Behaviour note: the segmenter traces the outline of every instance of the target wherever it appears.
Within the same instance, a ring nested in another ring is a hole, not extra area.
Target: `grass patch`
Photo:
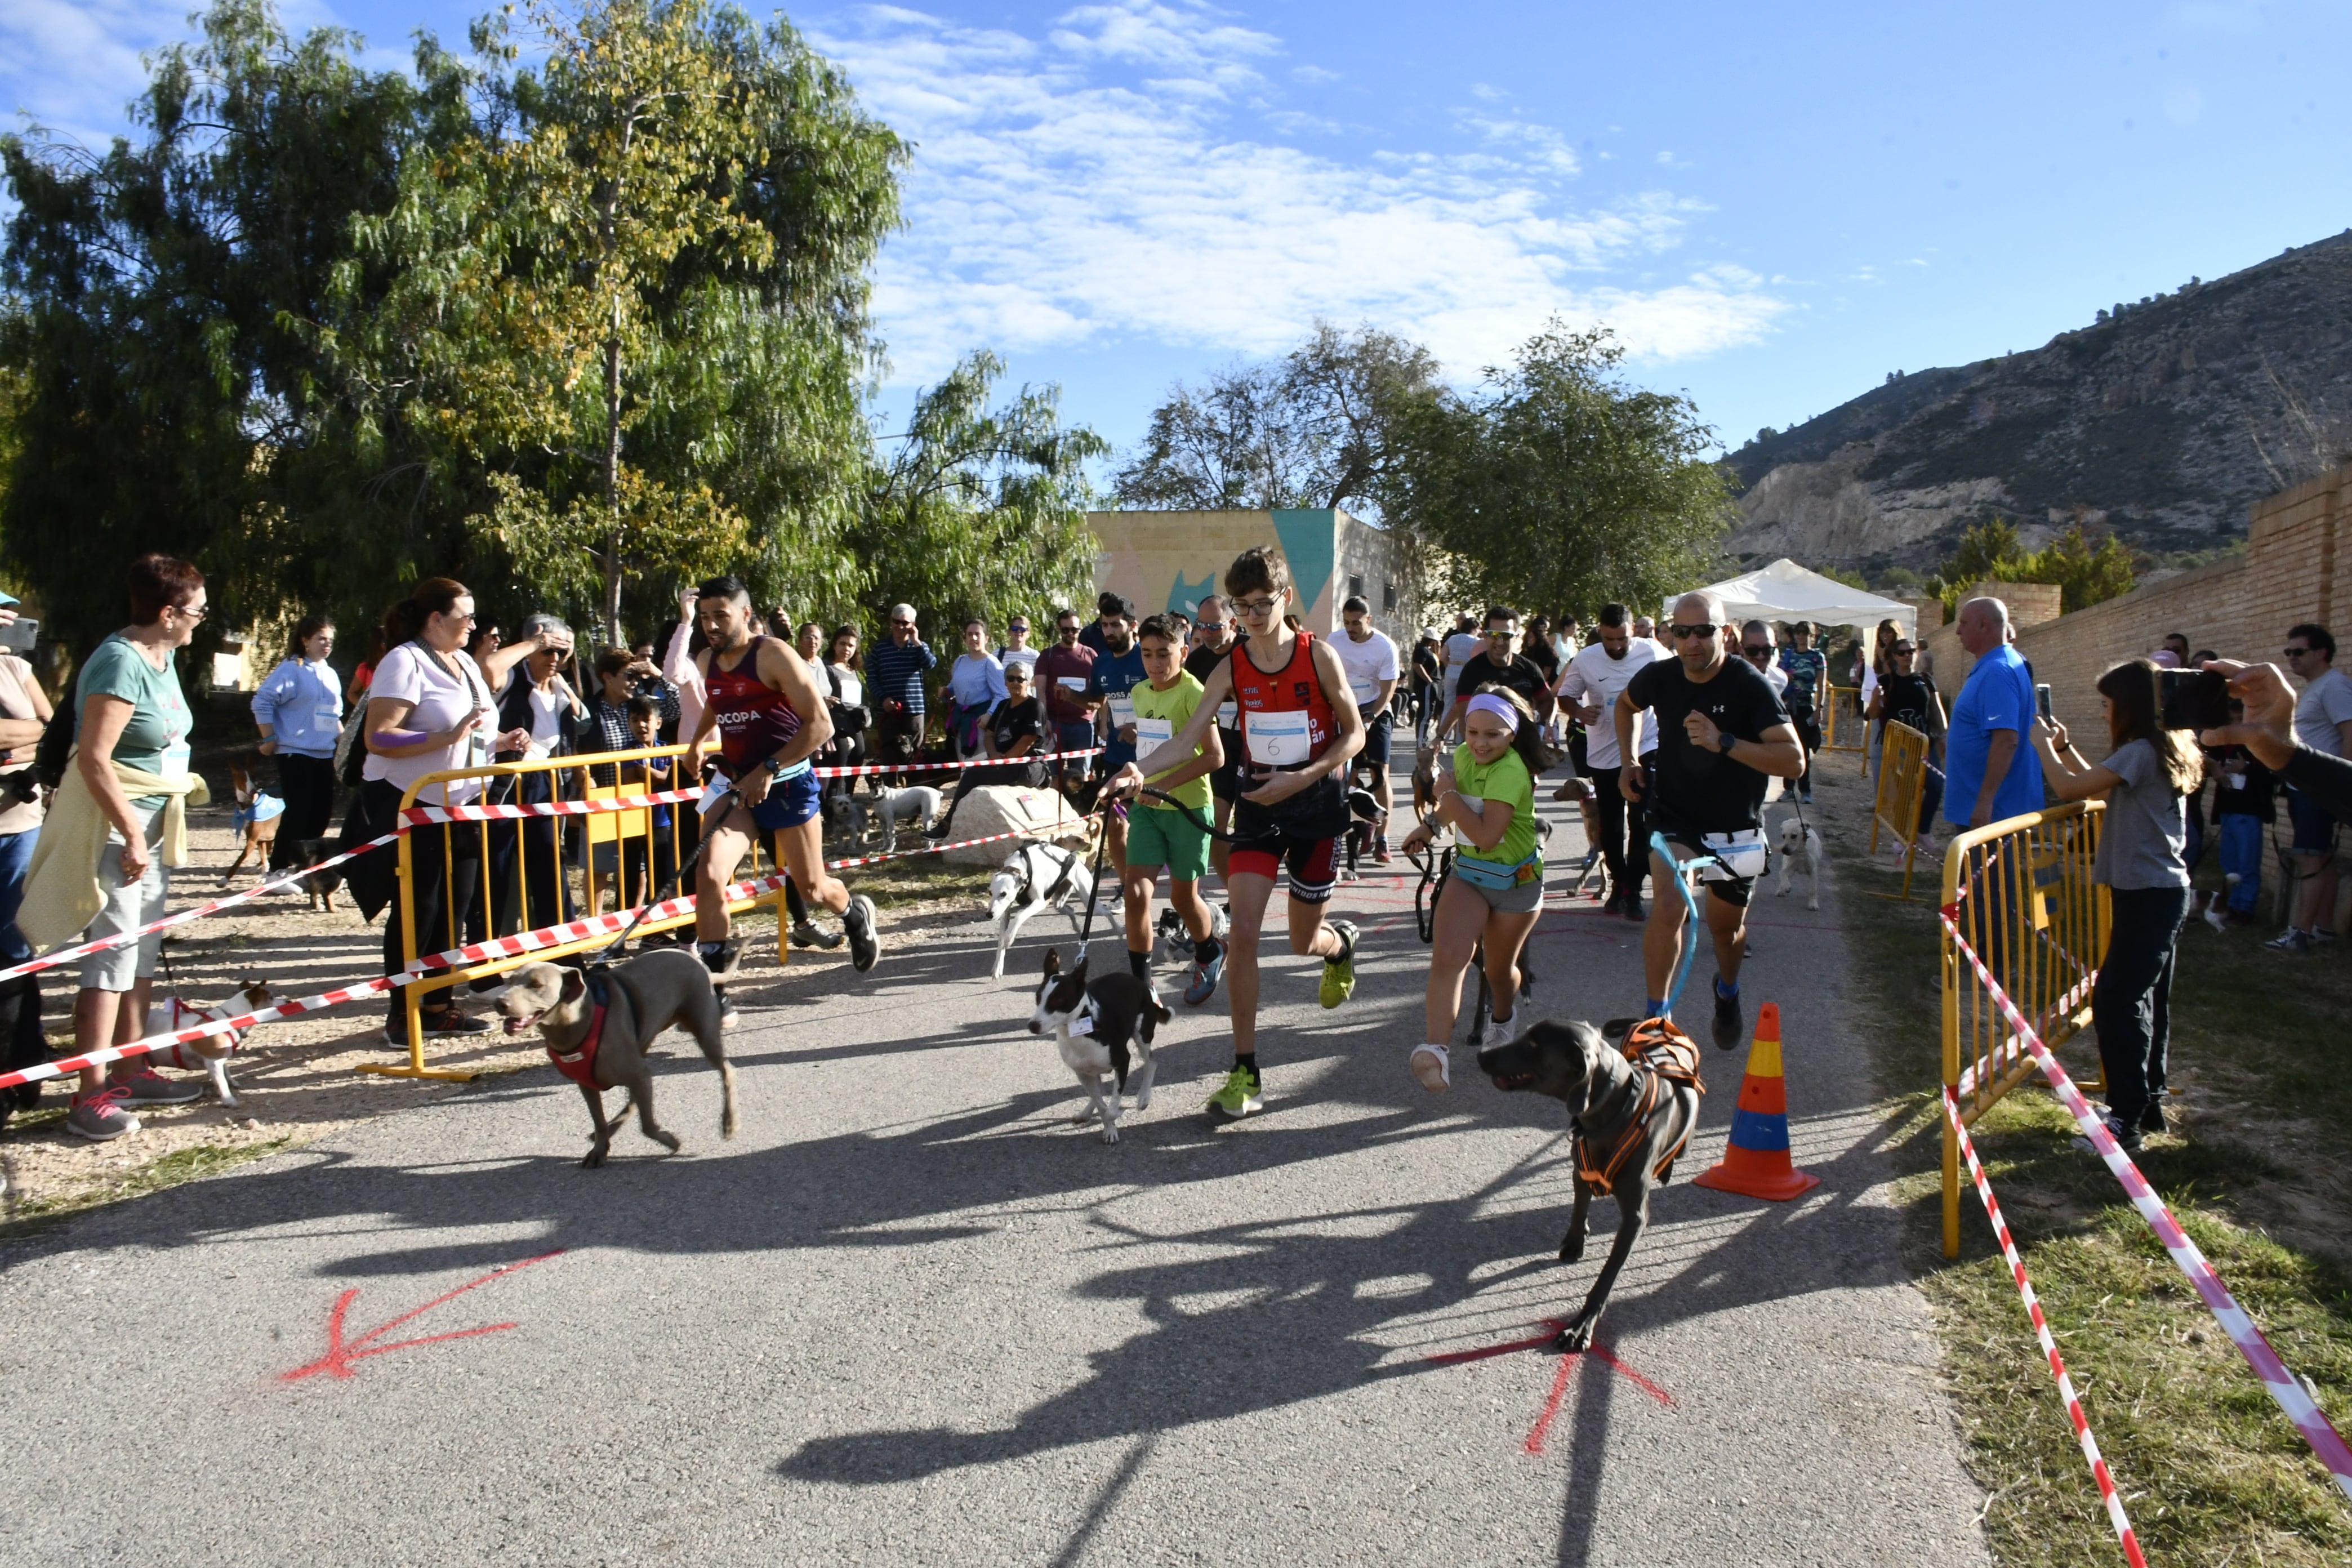
[[[2070,1146],[2075,1126],[2046,1089],[2020,1089],[1979,1120],[1972,1134],[2137,1534],[2151,1561],[2187,1563],[2340,1564],[2352,1555],[2352,1511],[2098,1160]],[[2339,1039],[2352,984],[2331,954],[2300,966],[2287,985],[2254,929],[2218,934],[2201,926],[2184,935],[2173,1002],[2171,1061],[2183,1131],[2150,1140],[2139,1166],[2292,1369],[2306,1377],[2339,1428],[2352,1419],[2352,1277],[2343,1266],[2343,1205],[2326,1202],[2332,1173],[2345,1164],[2344,1111],[2352,1088],[2329,1078],[2324,1042]],[[1934,1310],[1972,1470],[1989,1495],[1985,1523],[1997,1560],[2005,1565],[2108,1564],[2119,1560],[2107,1520],[2012,1283],[1973,1194],[1964,1191],[1961,1258],[1941,1257],[1939,1062],[1934,867],[1921,866],[1908,906],[1870,896],[1895,891],[1900,877],[1867,857],[1868,807],[1848,768],[1834,763],[1838,800],[1822,826],[1843,885],[1857,999],[1899,1127],[1894,1148],[1908,1261]],[[2061,1050],[2072,1068],[2096,1062],[2088,1037]]]
[[[51,1199],[36,1198],[18,1203],[12,1196],[5,1223],[0,1223],[0,1240],[17,1239],[46,1231],[75,1215],[223,1173],[243,1163],[281,1152],[301,1141],[292,1135],[236,1145],[202,1145],[178,1150],[127,1172],[117,1182]]]

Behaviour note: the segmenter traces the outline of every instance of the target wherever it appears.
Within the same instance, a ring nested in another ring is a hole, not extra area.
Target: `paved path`
[[[1027,980],[985,981],[986,933],[963,925],[903,938],[868,984],[814,963],[745,996],[741,1137],[719,1141],[715,1079],[676,1041],[660,1105],[691,1157],[664,1160],[632,1131],[603,1172],[576,1169],[586,1130],[575,1091],[544,1068],[384,1119],[233,1174],[126,1205],[0,1256],[0,1493],[10,1499],[10,1563],[1987,1563],[1952,1417],[1937,1390],[1927,1310],[1902,1274],[1862,1054],[1846,1031],[1837,904],[1761,899],[1749,996],[1781,1003],[1797,1156],[1823,1185],[1783,1207],[1688,1185],[1719,1154],[1738,1061],[1710,1053],[1704,1125],[1622,1282],[1601,1335],[1618,1363],[1527,1351],[1446,1364],[1431,1356],[1509,1342],[1581,1298],[1614,1215],[1601,1203],[1592,1258],[1565,1270],[1553,1261],[1569,1192],[1560,1108],[1472,1081],[1433,1100],[1406,1077],[1425,969],[1402,877],[1342,894],[1369,927],[1361,988],[1344,1011],[1318,1009],[1312,963],[1270,964],[1269,1113],[1219,1131],[1198,1110],[1230,1056],[1220,1016],[1179,1018],[1156,1101],[1111,1149],[1067,1122],[1078,1098],[1049,1047],[1026,1035]],[[1639,1005],[1637,931],[1580,903],[1549,911],[1535,941],[1545,1012],[1601,1017]],[[1065,926],[1038,921],[1015,958],[1024,974]],[[403,1321],[436,1297],[538,1257]],[[1529,1436],[1558,1389],[1539,1455]]]

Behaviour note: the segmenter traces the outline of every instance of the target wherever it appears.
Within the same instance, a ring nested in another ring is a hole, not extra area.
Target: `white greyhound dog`
[[[988,919],[997,924],[997,942],[991,979],[1003,978],[1006,955],[1024,923],[1051,906],[1067,911],[1074,898],[1091,903],[1097,893],[1094,876],[1081,856],[1050,844],[1031,844],[1015,850],[991,879]]]

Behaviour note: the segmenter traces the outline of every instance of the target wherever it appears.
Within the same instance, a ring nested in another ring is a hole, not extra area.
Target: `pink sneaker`
[[[141,1122],[121,1108],[128,1092],[120,1087],[110,1087],[93,1094],[75,1098],[63,1125],[68,1133],[94,1142],[108,1141],[140,1130]]]

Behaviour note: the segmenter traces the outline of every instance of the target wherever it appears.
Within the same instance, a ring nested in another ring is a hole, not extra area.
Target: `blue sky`
[[[904,231],[888,245],[876,296],[893,364],[888,406],[971,346],[996,347],[1018,380],[1061,383],[1068,415],[1128,445],[1171,380],[1287,346],[1319,315],[1421,338],[1465,382],[1555,315],[1618,331],[1639,382],[1689,392],[1729,443],[1800,420],[1906,371],[2033,346],[2108,305],[2228,272],[2352,225],[2352,100],[2334,79],[2352,37],[2352,0],[2250,4],[1834,5],[1519,4],[1444,7],[1366,0],[1207,5],[1124,0],[1110,4],[819,6],[789,14],[848,70],[872,108],[918,143]],[[89,140],[112,133],[139,82],[139,51],[185,32],[188,0],[8,0],[0,8],[0,103]],[[289,20],[352,26],[391,65],[420,26],[457,43],[478,5],[441,0],[299,0]]]

